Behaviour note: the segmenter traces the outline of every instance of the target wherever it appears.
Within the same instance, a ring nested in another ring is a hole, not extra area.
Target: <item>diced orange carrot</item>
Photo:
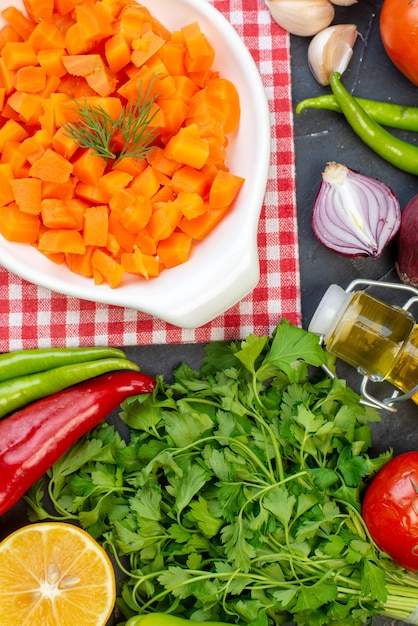
[[[129,232],[122,224],[118,219],[112,212],[109,217],[109,231],[114,235],[120,246],[124,250],[128,252],[132,252],[135,244],[135,234]]]
[[[131,233],[136,234],[147,225],[152,214],[152,208],[151,201],[144,196],[139,195],[134,197],[132,203],[124,208],[120,217],[121,224]]]
[[[6,65],[4,59],[0,56],[0,83],[5,90],[6,94],[10,94],[14,89],[14,78],[16,71],[14,70],[10,70]]]
[[[131,50],[129,45],[122,33],[118,32],[105,41],[105,56],[110,69],[115,75],[130,63],[131,59]]]
[[[201,169],[205,163],[209,155],[209,148],[207,140],[200,137],[200,133],[196,124],[191,124],[181,128],[168,142],[165,148],[165,154],[168,158],[197,169]]]
[[[78,199],[81,199],[94,204],[101,204],[105,203],[105,200],[99,189],[97,185],[90,185],[86,183],[81,182],[77,182],[75,189],[75,194]]]
[[[78,180],[88,185],[97,186],[99,180],[104,173],[106,167],[106,163],[103,157],[96,155],[92,149],[85,149],[73,162],[73,174]]]
[[[174,202],[180,209],[182,213],[187,219],[191,219],[203,214],[208,209],[201,195],[195,192],[179,192]]]
[[[35,23],[44,20],[51,21],[54,8],[54,0],[24,0],[24,4],[28,15]]]
[[[72,163],[50,148],[47,148],[42,156],[33,163],[30,170],[31,175],[42,180],[60,183],[64,183],[68,181],[73,169]]]
[[[147,279],[157,276],[159,273],[159,261],[155,256],[146,254],[136,247],[132,253],[123,253],[121,256],[121,264],[127,272],[140,275]]]
[[[108,6],[102,2],[95,2],[94,4],[88,5],[87,3],[79,4],[75,7],[75,16],[76,22],[82,32],[86,42],[89,46],[112,35],[113,35],[113,18]]]
[[[157,244],[147,231],[146,229],[142,229],[137,233],[135,241],[135,245],[145,254],[150,255],[155,255],[157,250]]]
[[[20,42],[10,42],[6,43],[1,52],[2,58],[8,70],[15,70],[27,66],[35,66],[37,63],[37,57],[36,53],[30,44],[26,41]]]
[[[194,22],[181,28],[187,50],[185,58],[185,65],[188,71],[189,72],[193,72],[209,70],[213,64],[215,53],[214,49],[200,29],[200,26],[198,22]]]
[[[42,185],[42,198],[58,198],[66,203],[74,197],[75,189],[75,179],[71,176],[66,183],[57,183],[54,181],[41,181]]]
[[[88,246],[83,254],[67,253],[65,255],[66,262],[68,266],[71,271],[86,277],[90,278],[93,276],[93,272],[91,264],[91,259],[95,249],[93,246]]]
[[[26,129],[19,123],[14,120],[7,120],[4,124],[0,129],[0,153],[4,148],[4,144],[9,141],[15,141],[19,142],[23,140],[28,137],[28,133]]]
[[[127,187],[132,180],[133,176],[125,172],[117,170],[111,170],[100,177],[98,181],[98,186],[100,191],[106,202],[109,202],[113,195],[120,189]]]
[[[197,193],[203,197],[205,197],[210,187],[211,182],[208,178],[205,172],[196,169],[189,166],[184,166],[177,170],[172,177],[172,187],[177,193],[181,191],[192,192]]]
[[[209,204],[211,207],[218,208],[231,205],[245,181],[245,179],[223,170],[219,170],[211,186],[209,194]]]
[[[26,159],[32,164],[44,154],[46,149],[50,143],[50,137],[46,130],[40,129],[33,134],[22,141],[20,147],[21,152],[25,155]]]
[[[14,200],[20,211],[35,215],[39,215],[41,211],[41,180],[29,177],[12,179],[11,178],[10,183],[14,198]]]
[[[172,76],[185,76],[187,72],[185,65],[185,59],[186,49],[183,43],[177,43],[172,40],[165,43],[161,48],[159,52],[162,60],[167,69]]]
[[[156,241],[160,241],[170,236],[174,231],[180,222],[182,215],[181,211],[175,203],[169,200],[168,202],[159,204],[152,214],[147,225],[147,230],[151,237]]]
[[[67,208],[63,200],[55,198],[45,198],[41,200],[41,212],[42,222],[45,227],[53,229],[74,229],[76,226],[76,222],[73,215]]]
[[[81,231],[84,225],[84,215],[85,211],[89,206],[88,204],[77,198],[72,197],[66,200],[66,208],[70,211],[73,216],[75,223],[75,229]]]
[[[51,253],[59,252],[79,254],[84,254],[86,248],[82,236],[78,231],[69,229],[48,229],[39,237],[38,247],[40,250]]]
[[[25,176],[28,168],[26,158],[22,153],[20,147],[20,142],[12,141],[7,141],[4,145],[1,155],[0,160],[1,163],[6,163],[10,164],[12,171],[13,176],[16,178],[21,178]]]
[[[115,89],[117,82],[116,78],[106,66],[99,54],[82,54],[78,55],[69,55],[62,57],[62,62],[68,73],[72,75],[85,77],[86,81],[93,90],[101,96],[109,96]]]
[[[0,163],[0,206],[3,206],[13,201],[14,197],[13,191],[10,182],[13,177],[13,172],[10,163]]]
[[[157,249],[157,255],[161,264],[167,268],[173,267],[185,263],[190,258],[192,243],[192,238],[184,232],[173,232],[170,236],[159,243]]]
[[[10,41],[21,41],[22,39],[18,32],[10,25],[4,25],[0,30],[0,53],[6,43]]]
[[[120,250],[120,246],[114,234],[109,232],[108,235],[106,244],[106,248],[110,254],[114,257],[115,257],[119,254]]]
[[[26,40],[29,36],[32,31],[35,27],[35,25],[32,20],[28,19],[21,10],[11,4],[1,11],[2,17],[7,21],[20,36],[22,40]]]
[[[7,240],[13,242],[32,244],[37,240],[40,224],[39,216],[21,212],[15,203],[11,202],[5,206],[0,206],[0,234]]]
[[[29,124],[37,123],[43,110],[42,107],[42,97],[38,94],[29,93],[24,91],[16,91],[8,97],[8,105],[19,114],[21,120]]]
[[[238,128],[241,112],[239,95],[237,89],[233,83],[228,79],[216,77],[207,81],[206,88],[209,93],[212,93],[217,96],[222,104],[222,108],[223,128],[225,133],[229,134],[233,132]]]
[[[179,132],[185,121],[188,111],[188,104],[181,99],[177,97],[171,98],[162,98],[158,100],[158,105],[163,114],[164,124],[160,130],[161,134],[171,136]]]
[[[135,177],[130,184],[130,188],[134,190],[136,194],[142,195],[150,199],[158,191],[160,184],[157,176],[152,166],[148,165],[145,170]]]
[[[65,36],[54,24],[47,20],[43,20],[36,24],[27,41],[34,51],[38,53],[42,50],[49,49],[57,49],[64,48],[65,44]]]
[[[69,136],[64,128],[61,127],[57,129],[52,137],[51,143],[54,150],[68,160],[73,156],[78,149],[78,145],[73,138]],[[73,172],[75,175],[75,164],[73,164]]]
[[[211,208],[209,207],[205,213],[188,221],[184,216],[179,224],[179,228],[194,239],[198,240],[202,240],[215,228],[230,209],[230,207],[217,208]]]
[[[37,56],[39,65],[44,68],[46,73],[51,76],[57,76],[58,78],[62,77],[66,74],[66,70],[62,62],[62,58],[65,53],[65,47],[61,48],[47,48],[39,50]]]
[[[46,75],[45,70],[41,67],[36,67],[26,66],[17,70],[14,79],[15,88],[19,91],[30,93],[37,93],[42,91],[46,85]]]
[[[84,215],[84,221],[83,236],[86,246],[91,246],[106,247],[107,243],[109,223],[108,221],[109,215],[109,211],[107,205],[96,205],[98,206],[93,206],[86,209]]]
[[[140,67],[150,59],[155,54],[161,49],[165,42],[164,39],[156,34],[151,30],[144,32],[142,37],[135,39],[132,44],[133,50],[131,57],[132,62],[136,67]]]
[[[92,268],[97,270],[105,281],[108,283],[111,288],[115,288],[119,286],[124,275],[125,271],[122,265],[114,260],[112,257],[100,249],[96,247],[91,260]]]

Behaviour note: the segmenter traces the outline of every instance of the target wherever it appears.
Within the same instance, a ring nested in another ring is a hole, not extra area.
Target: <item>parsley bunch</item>
[[[367,453],[371,443],[370,423],[379,419],[378,413],[363,404],[342,379],[325,376],[319,366],[334,367],[315,336],[283,320],[271,338],[250,336],[243,342],[209,344],[199,372],[184,364],[175,370],[172,384],[159,377],[154,395],[128,399],[122,406],[121,418],[129,430],[125,439],[111,424],[104,424],[82,439],[49,471],[48,494],[58,518],[77,521],[112,552],[124,576],[118,604],[125,616],[151,611],[170,612],[191,619],[263,626],[295,623],[301,626],[361,626],[377,613],[405,621],[418,604],[418,579],[404,571],[376,548],[369,536],[360,513],[360,495],[365,483],[390,457],[390,451],[372,459]],[[27,496],[33,520],[52,516],[44,502],[41,482]]]

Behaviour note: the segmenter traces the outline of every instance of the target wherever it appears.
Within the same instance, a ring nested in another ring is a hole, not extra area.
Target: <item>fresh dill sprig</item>
[[[142,95],[142,82],[139,86],[137,99],[135,103],[129,102],[122,109],[118,117],[115,121],[101,105],[91,105],[86,99],[82,102],[76,102],[77,106],[76,110],[80,117],[77,121],[71,122],[64,125],[64,131],[81,148],[92,149],[95,154],[105,159],[106,163],[110,160],[114,160],[115,164],[125,157],[144,158],[152,150],[158,127],[150,125],[159,111],[158,107],[153,107],[157,96],[151,93],[153,82],[152,80],[145,93]]]

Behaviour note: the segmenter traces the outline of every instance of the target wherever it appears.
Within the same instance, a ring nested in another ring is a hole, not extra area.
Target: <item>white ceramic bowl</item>
[[[142,0],[141,4],[146,5],[166,27],[173,30],[197,20],[216,52],[214,67],[225,77],[233,81],[239,92],[242,112],[239,130],[231,139],[228,149],[227,163],[232,172],[246,179],[233,209],[205,240],[194,246],[191,258],[185,264],[163,271],[157,278],[147,281],[135,278],[113,290],[106,285],[94,285],[93,281],[71,272],[63,265],[56,265],[31,246],[9,242],[0,236],[0,264],[23,279],[54,291],[82,299],[132,308],[147,313],[179,327],[196,328],[214,319],[251,292],[259,280],[259,261],[257,245],[257,229],[267,181],[270,155],[270,116],[265,91],[256,66],[250,53],[234,29],[221,13],[205,0]],[[11,4],[22,8],[21,0],[0,0],[0,10]]]

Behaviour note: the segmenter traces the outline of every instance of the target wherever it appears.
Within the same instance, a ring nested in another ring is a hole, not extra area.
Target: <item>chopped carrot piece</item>
[[[205,213],[188,221],[184,216],[180,222],[179,228],[194,239],[199,240],[203,240],[218,224],[230,209],[228,205],[227,207],[215,208],[209,207]]]
[[[48,148],[41,157],[34,162],[30,170],[31,175],[42,180],[60,183],[64,183],[68,181],[68,179],[72,172],[73,166],[70,161],[69,161],[50,148]]]
[[[38,51],[37,57],[39,65],[44,68],[45,72],[49,75],[53,76],[62,77],[66,74],[66,70],[62,62],[62,58],[65,53],[65,48],[46,48]]]
[[[195,192],[179,192],[174,202],[180,209],[182,213],[187,219],[191,219],[203,214],[208,209],[201,195]]]
[[[21,10],[16,7],[12,5],[1,11],[2,16],[8,23],[19,35],[24,41],[28,38],[35,27],[35,25],[32,20],[28,19]]]
[[[115,75],[130,63],[131,59],[131,49],[124,36],[121,33],[117,33],[105,41],[105,56],[110,69]]]
[[[91,246],[106,247],[108,236],[108,217],[109,211],[107,205],[98,205],[86,209],[84,215],[84,221],[83,236],[86,246]]]
[[[140,67],[150,59],[153,55],[157,53],[166,41],[151,30],[147,30],[141,37],[134,40],[133,43],[133,51],[131,57],[132,62],[136,67]]]
[[[101,157],[95,154],[92,149],[87,149],[82,152],[82,154],[73,161],[73,174],[80,181],[89,185],[96,185],[104,173],[106,166],[105,160]]]
[[[191,124],[188,126],[182,127],[168,142],[165,148],[165,154],[167,157],[185,165],[188,165],[196,169],[201,169],[205,163],[209,155],[209,146],[206,139],[201,138],[198,128],[196,124]]]
[[[71,253],[66,253],[65,256],[66,262],[68,266],[71,271],[86,277],[90,278],[93,276],[93,272],[91,264],[91,259],[95,249],[94,246],[87,246],[85,252],[81,254]]]
[[[215,53],[214,49],[200,29],[198,22],[194,22],[181,28],[187,50],[185,58],[185,64],[188,72],[193,72],[209,70],[213,64]]]
[[[21,212],[15,203],[12,202],[6,206],[0,206],[0,234],[7,240],[13,242],[32,244],[37,240],[40,226],[40,221],[38,216]]]
[[[124,267],[110,256],[100,249],[96,248],[92,256],[92,268],[97,270],[103,279],[103,280],[107,282],[111,288],[116,288],[120,283],[125,273]]]
[[[24,0],[24,4],[28,15],[35,23],[44,20],[51,21],[54,9],[54,0]]]
[[[44,198],[41,202],[41,210],[42,222],[45,227],[53,229],[74,229],[76,226],[76,222],[73,215],[66,206],[63,200],[55,198]]]
[[[161,264],[167,268],[173,267],[186,262],[189,258],[191,253],[192,237],[183,232],[173,232],[170,236],[159,243],[157,249],[157,255]]]
[[[26,158],[22,153],[20,149],[20,142],[12,141],[7,141],[4,145],[1,155],[0,160],[1,163],[8,163],[11,167],[13,176],[16,178],[21,178],[25,176],[28,168]],[[12,183],[14,179],[10,181]]]
[[[17,205],[20,211],[35,215],[39,215],[41,211],[41,180],[34,178],[29,177],[25,178],[10,179],[10,183],[16,205]]]
[[[36,53],[30,44],[25,41],[20,42],[10,42],[6,43],[1,52],[2,58],[8,70],[15,70],[27,66],[33,66],[37,65],[37,57]]]
[[[224,170],[219,170],[211,186],[209,193],[209,204],[211,207],[218,208],[231,205],[239,191],[245,181],[244,179]]]
[[[14,197],[13,191],[10,183],[13,178],[13,173],[10,163],[0,163],[0,206],[3,206],[13,201]]]
[[[41,67],[33,67],[28,66],[17,69],[14,79],[14,85],[17,90],[29,93],[35,93],[40,92],[46,87],[46,75],[45,70]]]
[[[151,216],[147,226],[147,230],[152,238],[156,241],[160,241],[170,236],[178,225],[181,219],[182,215],[181,211],[175,203],[171,201],[165,203],[161,203],[154,211]]]
[[[59,252],[79,254],[83,254],[86,248],[82,236],[78,231],[69,229],[48,229],[39,237],[38,247],[41,251],[52,253]]]
[[[32,48],[34,50],[38,53],[43,50],[50,49],[60,49],[65,47],[65,36],[54,24],[47,20],[43,20],[38,23],[32,31],[28,39],[28,42]]]
[[[11,141],[15,141],[20,142],[28,137],[28,132],[21,124],[16,121],[11,119],[6,121],[0,129],[0,152],[2,152],[4,148],[5,143]]]

